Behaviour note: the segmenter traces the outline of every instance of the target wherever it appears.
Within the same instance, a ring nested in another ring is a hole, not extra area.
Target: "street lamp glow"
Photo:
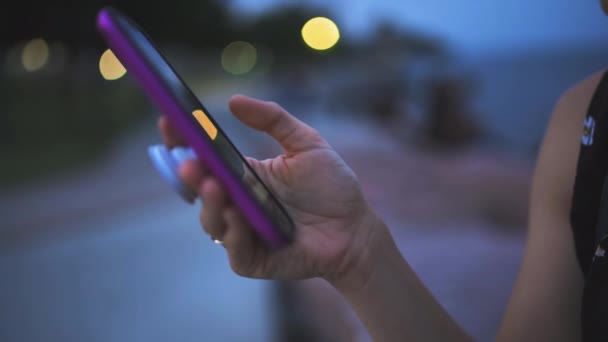
[[[102,55],[100,59],[99,66],[100,72],[103,78],[107,80],[116,80],[124,76],[126,72],[126,70],[111,50],[107,49]]]
[[[37,38],[26,43],[22,51],[21,58],[24,69],[29,72],[33,72],[38,70],[42,68],[47,64],[49,56],[49,48],[47,42],[41,38]]]
[[[322,17],[317,17],[309,20],[302,28],[302,37],[305,43],[310,47],[317,50],[326,50],[331,48],[336,45],[340,38],[340,33],[336,24],[328,18]]]

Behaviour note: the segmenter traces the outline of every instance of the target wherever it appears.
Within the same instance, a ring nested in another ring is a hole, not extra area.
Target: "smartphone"
[[[261,240],[272,248],[282,248],[294,239],[294,223],[283,206],[262,181],[204,106],[170,64],[163,54],[142,28],[124,13],[113,7],[104,7],[98,13],[96,23],[97,29],[110,49],[127,70],[127,74],[131,76],[161,112],[165,114],[209,172],[213,174],[223,186],[232,202],[238,209]]]

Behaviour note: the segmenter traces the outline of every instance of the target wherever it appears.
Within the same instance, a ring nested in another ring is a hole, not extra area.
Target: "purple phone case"
[[[135,48],[129,43],[128,39],[117,25],[114,16],[123,15],[112,9],[104,8],[97,15],[97,28],[104,38],[106,42],[131,75],[133,75],[145,92],[150,98],[172,122],[206,166],[217,178],[223,185],[234,203],[258,234],[270,247],[279,248],[288,243],[289,239],[276,228],[273,223],[267,216],[240,181],[229,170],[211,144],[198,130],[187,117],[191,113],[184,113],[184,109],[165,91],[162,83],[148,67]]]

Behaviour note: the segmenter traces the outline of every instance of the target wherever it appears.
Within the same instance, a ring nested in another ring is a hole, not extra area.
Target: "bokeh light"
[[[328,18],[322,17],[317,17],[309,20],[302,28],[302,36],[305,43],[310,47],[317,50],[326,50],[331,48],[336,45],[340,38],[340,33],[336,24]]]
[[[26,43],[22,51],[21,58],[22,64],[25,70],[29,72],[33,72],[39,70],[44,67],[47,63],[49,58],[49,48],[47,43],[43,38],[38,38],[30,41]]]
[[[226,72],[236,75],[245,74],[249,72],[255,67],[257,60],[257,50],[252,44],[242,41],[235,41],[225,47],[222,53],[221,60],[222,66]]]
[[[124,76],[126,72],[126,70],[111,50],[107,49],[102,55],[100,59],[99,66],[100,71],[103,78],[107,80],[116,80]]]

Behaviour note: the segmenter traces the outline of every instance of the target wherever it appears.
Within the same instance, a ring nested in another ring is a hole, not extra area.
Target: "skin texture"
[[[252,128],[265,132],[275,138],[285,152],[276,158],[259,161],[248,157],[248,161],[254,170],[284,205],[296,223],[297,239],[290,247],[273,253],[257,240],[225,195],[216,179],[208,175],[201,164],[193,161],[185,162],[180,171],[182,177],[193,189],[197,189],[205,204],[201,212],[201,223],[205,230],[216,239],[222,240],[229,256],[232,268],[239,275],[255,278],[290,279],[302,279],[318,277],[336,280],[357,264],[372,231],[369,224],[375,217],[363,195],[355,175],[339,156],[315,130],[290,115],[277,104],[237,95],[230,100],[230,109],[236,117]],[[161,118],[160,126],[168,146],[175,146],[183,143],[165,118]]]
[[[204,230],[210,235],[223,241],[233,270],[238,274],[247,277],[271,279],[298,279],[321,278],[339,292],[354,310],[374,341],[429,340],[471,340],[442,308],[402,257],[386,225],[371,208],[362,193],[357,177],[325,140],[312,128],[298,120],[276,104],[236,95],[229,103],[232,113],[246,125],[270,135],[282,146],[284,153],[272,159],[263,160],[247,159],[254,170],[285,205],[295,221],[297,237],[293,246],[274,252],[266,249],[254,236],[244,220],[231,204],[216,179],[205,171],[203,166],[193,161],[183,164],[179,174],[198,192],[205,204],[202,208],[200,218]],[[502,341],[571,341],[580,339],[580,306],[583,280],[576,260],[573,238],[569,221],[569,213],[583,120],[592,95],[602,75],[597,73],[573,87],[563,95],[556,105],[546,132],[537,162],[531,191],[527,243],[520,271],[497,340]],[[171,147],[184,144],[165,117],[161,117],[159,124],[166,146]]]
[[[546,132],[533,179],[527,245],[520,270],[499,336],[499,341],[575,341],[580,339],[580,307],[583,284],[583,275],[577,262],[569,217],[570,208],[584,119],[593,94],[601,78],[603,71],[584,80],[565,93],[557,104]]]

